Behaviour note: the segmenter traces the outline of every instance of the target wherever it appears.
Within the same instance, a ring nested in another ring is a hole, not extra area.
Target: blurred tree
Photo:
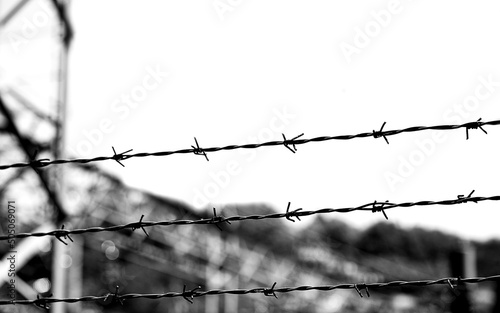
[[[265,219],[261,220],[247,220],[243,222],[234,222],[230,225],[223,223],[218,225],[226,232],[238,232],[242,237],[252,239],[259,243],[263,243],[277,253],[288,255],[294,251],[289,248],[292,236],[290,228],[286,227],[283,220],[271,219]],[[238,215],[263,215],[276,213],[276,211],[267,205],[261,204],[250,204],[248,205],[232,205],[224,207],[222,211],[217,210],[217,213],[225,216]],[[208,211],[207,218],[213,217],[213,211]]]
[[[430,231],[419,228],[403,229],[393,224],[382,222],[374,225],[370,227],[361,234],[357,242],[358,248],[379,255],[396,255],[420,261],[427,260],[435,260],[446,258],[450,251],[457,248],[459,241],[457,237],[437,231]]]
[[[313,236],[315,240],[319,240],[327,244],[330,249],[342,253],[347,256],[353,255],[355,249],[354,245],[356,241],[357,234],[357,230],[350,226],[344,222],[334,219],[326,219],[320,215],[316,219],[314,223],[315,226],[313,231],[309,228],[304,229],[301,237],[307,238]]]
[[[406,254],[408,249],[406,246],[403,233],[396,225],[384,222],[373,225],[363,232],[358,239],[357,244],[358,248],[370,253],[377,255],[387,255]]]

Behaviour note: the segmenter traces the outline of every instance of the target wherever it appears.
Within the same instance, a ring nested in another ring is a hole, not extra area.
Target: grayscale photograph
[[[500,36],[500,1],[362,0],[358,1],[240,0],[0,0],[0,313],[281,313],[500,313]]]

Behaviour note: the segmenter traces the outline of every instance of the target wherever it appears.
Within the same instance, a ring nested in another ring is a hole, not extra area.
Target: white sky
[[[347,134],[376,130],[386,121],[385,130],[421,125],[454,124],[482,119],[486,121],[500,118],[500,84],[499,3],[495,1],[291,1],[237,0],[205,1],[87,1],[72,1],[71,15],[76,34],[70,55],[67,147],[71,154],[80,157],[111,155],[113,145],[118,151],[149,152],[190,148],[196,136],[202,147],[280,140],[282,131],[289,139],[304,132],[306,137]],[[441,136],[430,153],[415,142],[434,140],[430,131],[389,137],[389,145],[382,139],[371,138],[300,145],[295,155],[283,147],[263,148],[249,152],[233,151],[208,154],[209,163],[202,156],[184,155],[126,160],[124,168],[114,162],[101,163],[102,167],[122,178],[125,183],[183,201],[196,207],[215,206],[222,209],[225,204],[262,202],[284,211],[289,200],[293,208],[316,209],[327,207],[355,206],[375,200],[397,202],[452,199],[474,189],[477,196],[498,195],[498,167],[500,131],[499,127],[486,127],[487,136],[480,130],[471,130],[466,142],[464,129],[437,133]],[[399,208],[387,211],[390,220],[404,226],[417,225],[462,235],[474,239],[500,238],[498,204],[484,202],[453,206]],[[330,215],[358,226],[365,226],[384,219],[382,214],[356,213]],[[122,95],[137,99],[137,104],[129,108]],[[411,159],[413,163],[411,175],[401,163]],[[168,73],[168,77],[150,75],[154,70]],[[401,180],[388,183],[388,172]],[[28,11],[25,18],[32,18],[33,11]]]

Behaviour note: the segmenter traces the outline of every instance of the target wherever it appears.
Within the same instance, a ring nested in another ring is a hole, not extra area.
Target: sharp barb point
[[[208,157],[205,151],[200,147],[196,138],[195,136],[194,138],[195,142],[196,146],[197,147],[191,146],[193,149],[193,153],[196,155],[203,155],[207,161],[209,161]]]
[[[112,149],[114,154],[111,158],[114,160],[123,167],[125,167],[124,164],[119,161],[124,160],[128,157],[127,155],[125,154],[134,150],[132,149],[130,149],[124,152],[117,154],[115,149],[112,145]]]

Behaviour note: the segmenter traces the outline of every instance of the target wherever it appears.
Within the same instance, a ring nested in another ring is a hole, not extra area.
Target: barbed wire
[[[106,302],[111,299],[111,303],[117,302],[123,304],[124,300],[139,299],[151,299],[172,298],[181,297],[187,301],[193,303],[194,298],[212,295],[219,295],[230,294],[235,295],[262,294],[266,296],[273,296],[278,299],[276,293],[287,293],[299,291],[309,291],[313,290],[322,291],[331,291],[337,289],[354,289],[363,298],[361,291],[365,290],[368,297],[370,297],[369,288],[378,289],[393,287],[425,287],[433,285],[446,285],[450,287],[453,292],[457,292],[455,286],[495,281],[500,281],[500,275],[469,278],[442,278],[434,280],[400,281],[383,282],[328,285],[314,286],[305,285],[293,287],[286,287],[276,288],[276,281],[271,288],[262,287],[247,289],[215,289],[203,291],[200,286],[187,291],[185,284],[182,292],[171,292],[152,294],[138,294],[140,293],[118,294],[119,286],[116,286],[115,292],[99,296],[85,296],[77,298],[50,298],[37,296],[37,299],[27,300],[0,300],[0,305],[34,305],[48,310],[50,303],[62,302],[69,303],[96,301],[101,301]]]
[[[339,213],[347,213],[355,211],[361,211],[382,212],[385,218],[388,219],[385,210],[400,207],[427,206],[438,205],[454,205],[471,202],[477,203],[484,201],[500,201],[500,195],[487,197],[473,196],[474,190],[468,195],[458,195],[456,199],[433,201],[425,200],[414,202],[392,203],[387,201],[383,202],[375,201],[355,207],[333,208],[326,208],[315,210],[305,211],[301,208],[290,211],[291,202],[289,202],[285,213],[258,214],[243,216],[236,215],[236,216],[225,217],[221,215],[217,215],[216,209],[213,207],[213,217],[196,220],[170,220],[151,222],[153,221],[143,221],[144,215],[142,215],[139,221],[126,224],[106,227],[94,227],[70,230],[64,229],[64,225],[59,229],[47,232],[23,233],[4,235],[0,236],[0,240],[6,240],[14,238],[53,236],[66,245],[66,243],[61,238],[72,240],[70,235],[77,234],[124,230],[129,229],[135,230],[141,228],[146,235],[149,236],[144,227],[179,225],[188,225],[213,224],[220,229],[219,224],[224,223],[230,223],[234,221],[273,219],[284,218],[295,223],[294,217],[300,221],[300,217],[318,214]]]
[[[209,161],[207,153],[215,152],[225,150],[248,149],[256,149],[261,147],[276,146],[284,146],[293,153],[297,152],[296,145],[334,140],[349,140],[359,138],[371,137],[378,138],[383,137],[388,144],[389,142],[387,137],[403,133],[423,131],[426,130],[452,130],[462,128],[466,128],[466,139],[469,139],[469,129],[480,129],[487,134],[483,127],[487,125],[495,126],[500,124],[500,120],[495,120],[482,123],[481,118],[476,121],[462,124],[452,125],[416,126],[402,129],[390,130],[383,130],[386,123],[385,121],[379,131],[366,132],[352,135],[323,136],[306,139],[300,139],[304,134],[299,135],[291,139],[287,139],[283,133],[283,141],[271,141],[260,143],[237,145],[232,145],[217,147],[201,148],[196,138],[194,138],[196,146],[192,145],[190,149],[182,149],[178,150],[129,154],[133,149],[117,154],[113,146],[113,156],[103,156],[92,158],[62,159],[55,160],[43,159],[38,160],[34,159],[23,163],[15,163],[7,165],[0,165],[0,170],[23,167],[31,167],[36,168],[69,163],[86,163],[113,160],[123,166],[122,161],[132,158],[158,156],[166,156],[176,154],[188,154],[203,155],[207,161]]]

